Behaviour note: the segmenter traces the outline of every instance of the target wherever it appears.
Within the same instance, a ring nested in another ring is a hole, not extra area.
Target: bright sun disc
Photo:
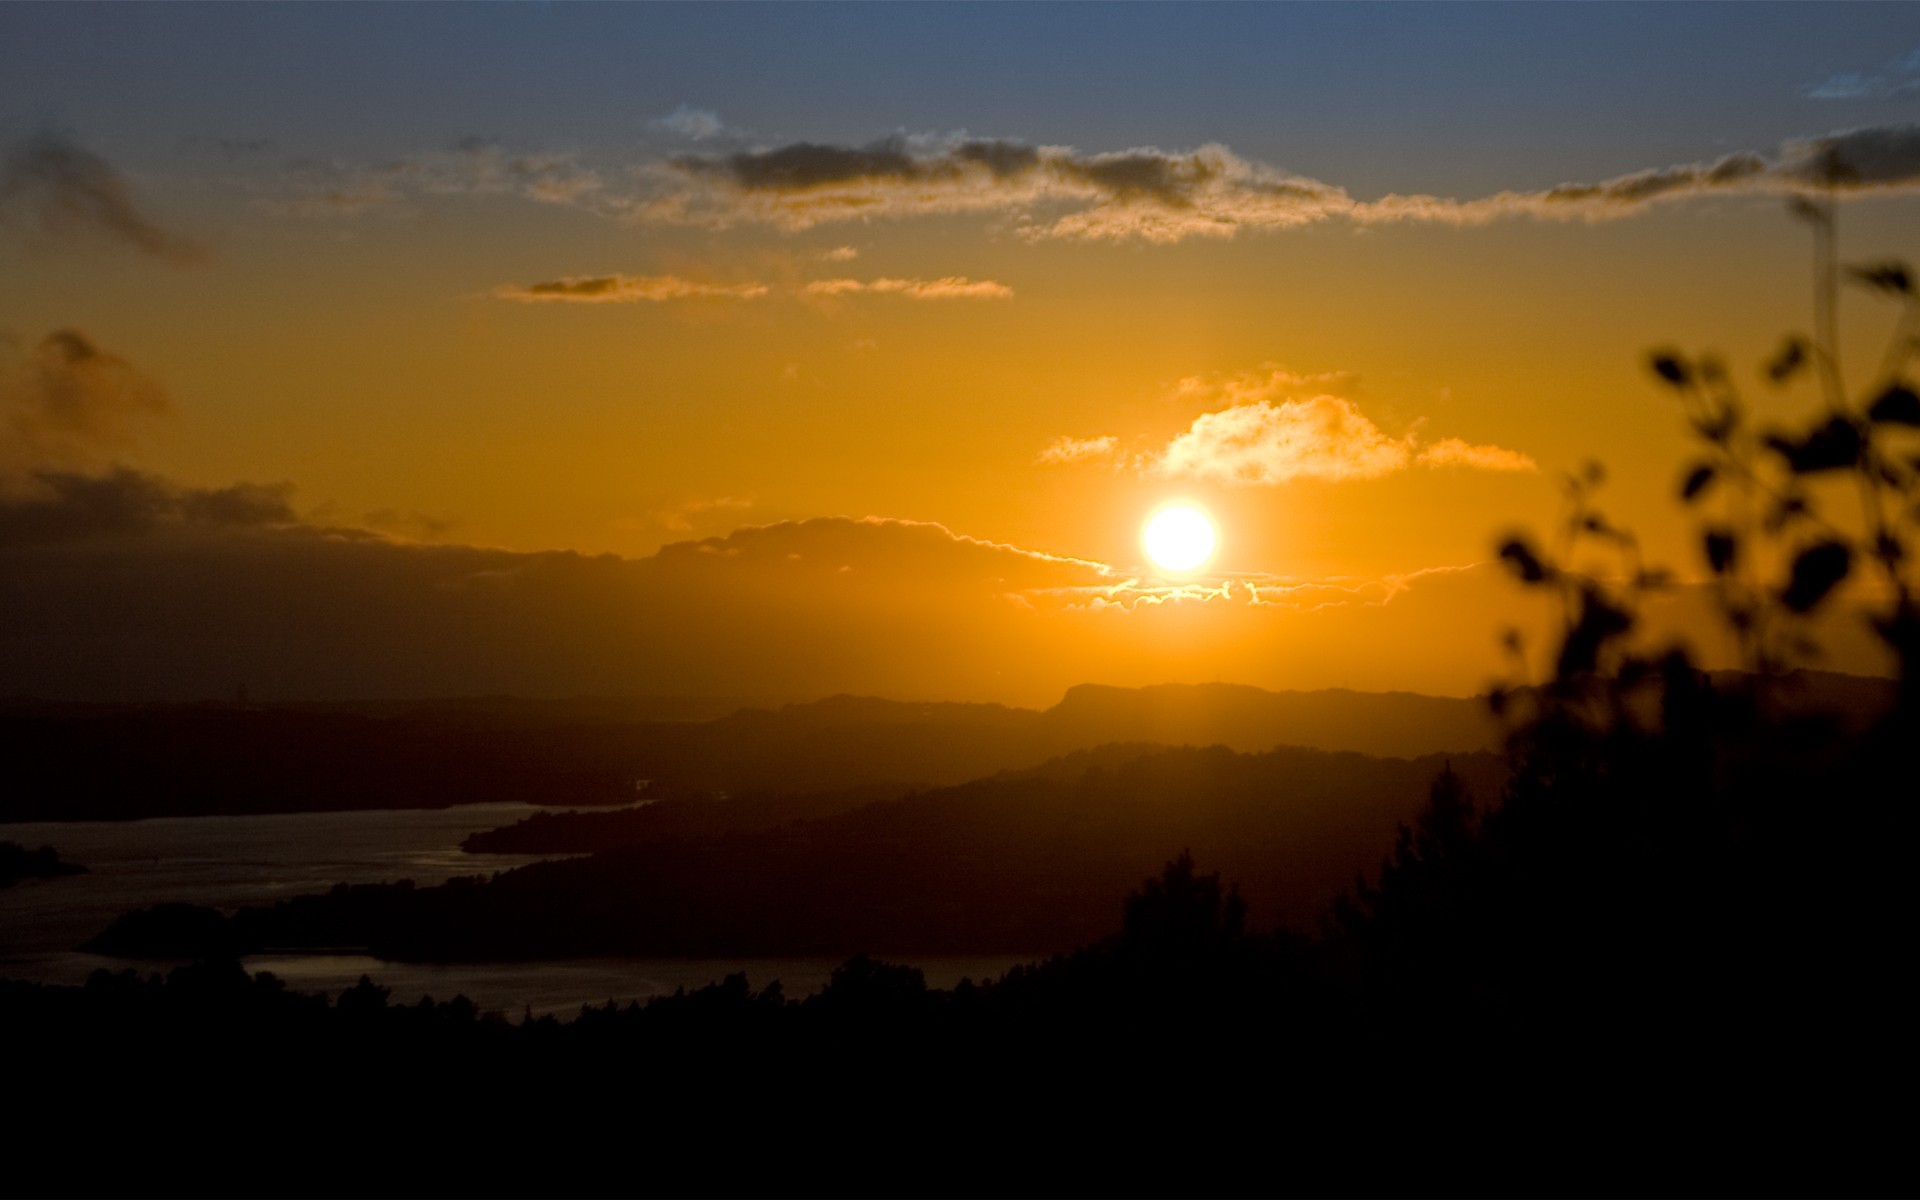
[[[1192,504],[1174,504],[1161,508],[1152,515],[1143,528],[1142,541],[1147,555],[1156,566],[1171,571],[1191,570],[1206,562],[1215,549],[1216,535],[1214,526],[1206,511]]]

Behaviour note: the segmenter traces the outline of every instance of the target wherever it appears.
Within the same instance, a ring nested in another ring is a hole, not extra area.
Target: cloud
[[[437,540],[454,526],[455,522],[446,518],[410,510],[391,508],[381,508],[368,511],[361,515],[360,520],[367,528],[417,540]]]
[[[1809,99],[1825,101],[1892,100],[1920,94],[1920,50],[1916,50],[1887,63],[1883,70],[1871,75],[1858,72],[1839,73],[1803,88],[1802,95]]]
[[[656,192],[633,209],[640,219],[725,226],[758,221],[796,230],[831,221],[877,217],[1026,210],[1072,204],[1080,211],[1023,223],[1022,235],[1030,238],[1137,239],[1166,242],[1194,235],[1229,236],[1240,227],[1275,228],[1314,222],[1352,205],[1343,191],[1240,159],[1219,145],[1174,154],[1150,147],[1090,156],[1065,147],[1039,147],[1006,140],[952,138],[927,150],[896,136],[858,148],[806,142],[718,156],[679,155],[645,172]]]
[[[744,511],[753,507],[755,502],[751,497],[720,496],[708,498],[691,498],[671,508],[655,512],[653,516],[662,527],[675,532],[689,532],[693,527],[693,518],[716,512],[726,513]]]
[[[1802,93],[1810,99],[1823,100],[1851,100],[1869,98],[1881,93],[1885,82],[1877,77],[1870,77],[1856,73],[1845,73],[1833,76],[1817,84],[1809,85]]]
[[[104,159],[53,133],[44,133],[11,147],[0,167],[0,223],[29,223],[46,236],[62,239],[89,239],[117,244],[182,266],[204,260],[206,252],[194,242],[161,226],[141,210],[125,177]]]
[[[233,528],[277,525],[294,521],[289,485],[244,483],[218,488],[184,487],[124,466],[99,467],[106,453],[131,445],[137,421],[167,415],[172,405],[164,390],[122,358],[104,350],[79,330],[60,329],[43,337],[29,353],[0,368],[0,546],[62,542],[145,533],[166,527]]]
[[[852,261],[859,256],[859,251],[851,245],[840,245],[821,254],[823,261],[838,262]]]
[[[1408,193],[1358,201],[1343,188],[1244,159],[1219,144],[1177,153],[1150,147],[1100,154],[1003,140],[955,139],[925,145],[894,137],[859,148],[807,143],[714,156],[681,155],[640,171],[649,184],[629,210],[636,219],[723,227],[760,222],[795,231],[843,220],[973,213],[1010,214],[1022,238],[1176,243],[1191,237],[1232,237],[1243,231],[1276,231],[1341,219],[1359,225],[1417,222],[1467,226],[1520,217],[1549,220],[1603,220],[1635,214],[1654,204],[1725,194],[1795,194],[1833,187],[1841,191],[1910,190],[1920,184],[1920,126],[1889,124],[1785,142],[1771,157],[1751,150],[1706,161],[1651,168],[1595,182],[1570,182],[1535,191],[1506,191],[1467,200]]]
[[[1088,438],[1075,438],[1063,435],[1054,439],[1040,452],[1035,461],[1041,464],[1066,464],[1093,461],[1110,458],[1115,454],[1118,448],[1118,439],[1110,434]]]
[[[806,284],[801,290],[802,295],[818,298],[833,298],[862,293],[898,295],[917,300],[970,299],[1011,299],[1015,292],[1010,286],[991,280],[972,280],[959,276],[950,276],[937,279],[880,278],[866,281],[849,278],[819,280]]]
[[[1180,380],[1171,391],[1174,401],[1207,408],[1157,452],[1134,456],[1131,466],[1147,475],[1208,481],[1229,486],[1273,486],[1297,480],[1348,481],[1380,478],[1417,464],[1494,471],[1532,471],[1538,469],[1529,455],[1494,445],[1475,445],[1451,436],[1422,447],[1416,429],[1396,438],[1382,431],[1347,392],[1357,391],[1358,377],[1346,372],[1300,373],[1269,363],[1255,370],[1222,377],[1194,376]],[[1064,436],[1047,445],[1036,461],[1047,465],[1114,457],[1120,445],[1115,436],[1080,439]]]
[[[71,543],[109,537],[151,533],[164,527],[255,527],[291,523],[296,519],[289,503],[290,485],[244,483],[216,489],[181,488],[158,477],[123,467],[97,474],[38,469],[0,489],[0,548],[43,543]]]
[[[864,587],[881,581],[947,590],[999,592],[1103,584],[1114,579],[1112,568],[1097,562],[1041,552],[957,534],[940,523],[876,517],[859,518],[831,517],[744,527],[724,536],[673,544],[660,549],[657,560],[669,564],[689,559],[718,560],[742,568],[773,568],[784,582],[808,576],[855,575]]]
[[[1276,403],[1264,400],[1201,415],[1160,453],[1152,469],[1160,475],[1208,480],[1231,485],[1272,485],[1300,478],[1331,480],[1371,479],[1404,469],[1412,454],[1412,438],[1390,439],[1348,399],[1328,395]]]
[[[1361,227],[1402,223],[1472,226],[1516,218],[1599,221],[1639,214],[1654,205],[1711,196],[1908,191],[1920,186],[1920,125],[1881,125],[1788,141],[1770,153],[1744,151],[1709,160],[1655,167],[1601,180],[1464,198],[1395,193],[1364,201],[1340,187],[1241,157],[1218,143],[1175,152],[1148,146],[1101,153],[1001,139],[891,137],[859,147],[806,142],[723,153],[687,153],[602,171],[567,153],[510,155],[491,142],[469,141],[452,150],[366,166],[313,162],[297,164],[266,204],[278,212],[312,215],[364,212],[436,196],[508,196],[583,209],[612,219],[724,229],[758,223],[794,232],[837,222],[968,214],[1000,217],[1019,239],[1177,243],[1193,237],[1230,238],[1242,233],[1282,231],[1337,221]],[[1889,85],[1889,94],[1920,91],[1920,64],[1912,64],[1914,84]],[[826,257],[842,262],[852,251],[843,246]]]
[[[35,497],[0,497],[0,695],[119,699],[227,697],[243,679],[254,695],[275,699],[452,696],[723,695],[805,699],[836,693],[1051,704],[1072,684],[1228,680],[1278,688],[1348,687],[1470,694],[1502,668],[1496,642],[1502,625],[1523,625],[1541,646],[1559,617],[1543,596],[1517,587],[1497,565],[1451,566],[1364,578],[1310,579],[1227,573],[1177,587],[1137,578],[1097,562],[965,536],[930,521],[835,517],[780,522],[667,546],[644,559],[423,544],[292,521],[284,487],[191,489],[136,472],[43,473]],[[1873,670],[1876,637],[1852,612],[1830,667]]]
[[[1595,183],[1567,183],[1537,192],[1505,192],[1468,202],[1427,196],[1390,196],[1354,208],[1353,219],[1363,223],[1418,221],[1471,226],[1509,217],[1599,221],[1635,215],[1654,205],[1725,195],[1766,195],[1904,193],[1920,189],[1920,124],[1862,128],[1784,142],[1773,159],[1747,151],[1712,160],[1640,171]]]
[[[1539,469],[1535,460],[1526,454],[1493,445],[1470,444],[1458,438],[1444,438],[1427,446],[1419,452],[1418,461],[1423,465],[1433,467],[1457,467],[1496,472],[1534,472]]]
[[[717,114],[712,111],[694,108],[684,103],[665,116],[649,122],[651,126],[687,140],[700,141],[715,138],[726,131],[725,126]]]
[[[0,356],[0,468],[46,465],[74,465],[97,461],[102,452],[131,444],[140,421],[166,415],[171,403],[164,389],[120,357],[103,350],[81,331],[63,328],[46,335],[27,354],[8,359]]]
[[[265,696],[542,695],[664,693],[811,697],[841,691],[903,695],[991,694],[994,676],[1037,655],[1034,626],[1010,627],[1009,593],[1098,584],[1111,578],[1102,565],[959,535],[931,522],[839,517],[780,523],[672,545],[641,559],[420,544],[302,524],[215,524],[192,490],[130,473],[51,479],[37,502],[0,504],[0,694],[134,696],[228,695],[239,678]]]
[[[496,298],[525,303],[584,303],[588,304],[658,302],[688,299],[755,299],[767,295],[770,289],[765,285],[756,283],[726,284],[701,283],[670,275],[652,276],[607,275],[570,277],[526,285],[501,285],[492,292]]]
[[[448,150],[366,164],[306,158],[289,164],[258,203],[276,215],[310,218],[353,216],[401,208],[424,199],[462,197],[514,197],[535,202],[578,208],[611,217],[627,213],[634,199],[568,151],[513,154],[488,138],[467,138]]]

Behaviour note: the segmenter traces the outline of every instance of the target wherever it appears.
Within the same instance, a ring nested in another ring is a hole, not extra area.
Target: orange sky
[[[1786,418],[1811,402],[1752,382],[1782,335],[1808,327],[1809,237],[1784,209],[1809,151],[1793,139],[1846,127],[1876,186],[1844,209],[1843,244],[1860,258],[1920,257],[1910,187],[1920,175],[1920,133],[1815,102],[1834,51],[1781,77],[1797,103],[1685,144],[1619,117],[1573,176],[1581,136],[1541,154],[1484,153],[1455,125],[1456,168],[1417,153],[1351,183],[1228,145],[1250,120],[1191,121],[1178,149],[1158,150],[1121,124],[1074,146],[1044,110],[1004,138],[909,131],[889,141],[835,136],[841,116],[736,126],[721,75],[689,103],[634,112],[621,142],[570,136],[564,112],[512,143],[381,135],[346,125],[323,151],[287,112],[136,139],[82,78],[45,119],[51,82],[15,82],[0,115],[8,163],[0,195],[0,363],[8,423],[0,459],[15,546],[16,664],[0,692],[221,695],[243,679],[264,696],[457,691],[694,692],[799,697],[844,690],[1042,703],[1070,683],[1196,679],[1469,693],[1500,673],[1499,628],[1541,619],[1487,563],[1497,534],[1552,522],[1561,474],[1594,457],[1610,467],[1604,506],[1659,558],[1697,577],[1694,534],[1671,500],[1688,445],[1678,411],[1643,367],[1656,344],[1716,351],[1743,371],[1760,412]],[[1140,520],[1176,495],[1206,504],[1220,523],[1220,552],[1180,602],[1167,604],[1139,553]],[[342,591],[298,623],[230,612],[232,587],[286,600],[310,576]],[[0,17],[54,55],[87,21],[33,9]],[[1878,349],[1892,313],[1857,295],[1845,312],[1850,344]],[[237,480],[265,484],[242,520],[207,517]],[[620,556],[626,576],[591,580],[594,564],[541,552]],[[455,605],[476,586],[535,589],[518,600]],[[731,578],[693,560],[751,559]],[[163,620],[113,590],[179,608]],[[526,580],[566,562],[546,592]]]

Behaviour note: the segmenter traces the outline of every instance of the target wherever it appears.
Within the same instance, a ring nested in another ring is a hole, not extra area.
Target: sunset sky
[[[1840,220],[1849,259],[1920,258],[1920,10],[1908,5],[409,5],[6,5],[0,18],[0,693],[119,698],[416,696],[479,692],[717,694],[798,700],[839,691],[1045,705],[1072,683],[1219,680],[1470,694],[1501,673],[1500,627],[1541,617],[1488,561],[1499,533],[1552,522],[1560,475],[1592,457],[1608,464],[1607,511],[1686,576],[1700,567],[1672,494],[1687,451],[1682,419],[1644,368],[1650,346],[1721,353],[1766,415],[1805,412],[1810,395],[1759,385],[1756,367],[1809,319],[1809,235],[1785,210],[1829,149],[1861,171]],[[1141,521],[1174,498],[1212,511],[1220,547],[1203,571],[1167,579],[1142,559]],[[1861,295],[1844,311],[1862,386],[1892,314]]]

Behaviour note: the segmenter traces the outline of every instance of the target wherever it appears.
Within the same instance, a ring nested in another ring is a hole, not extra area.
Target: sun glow
[[[1142,544],[1149,559],[1161,569],[1171,571],[1190,571],[1202,565],[1212,556],[1216,543],[1216,530],[1212,520],[1205,510],[1189,502],[1176,502],[1161,507],[1147,520],[1142,531]]]

